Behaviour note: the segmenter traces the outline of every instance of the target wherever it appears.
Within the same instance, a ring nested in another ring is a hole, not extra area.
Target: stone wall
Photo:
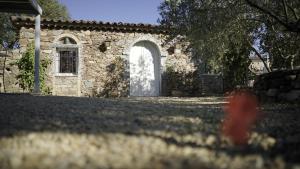
[[[186,45],[176,45],[173,43],[165,43],[166,35],[162,34],[154,34],[138,32],[125,32],[94,30],[82,30],[58,29],[60,30],[46,28],[41,30],[41,59],[46,58],[50,59],[51,63],[48,68],[47,72],[46,85],[52,89],[52,94],[55,95],[78,96],[93,96],[97,93],[101,93],[106,87],[106,83],[111,77],[109,74],[108,67],[114,62],[116,58],[123,58],[125,67],[124,70],[125,76],[120,85],[118,95],[123,96],[129,95],[129,76],[130,76],[128,64],[129,53],[132,46],[139,41],[149,41],[156,44],[161,54],[161,74],[163,74],[166,69],[166,62],[171,63],[177,70],[177,67],[185,67],[193,70],[194,65],[190,60],[189,54],[184,53]],[[63,37],[70,37],[77,42],[79,53],[79,59],[78,76],[62,76],[57,74],[55,66],[56,47],[58,46],[58,40]],[[9,71],[5,71],[5,81],[8,92],[20,92],[22,91],[18,85],[18,82],[16,78],[18,71],[16,67],[9,64],[19,59],[26,50],[27,46],[34,41],[34,29],[22,27],[19,31],[19,36],[20,48],[13,51],[7,58],[6,67],[7,65]],[[162,95],[166,95],[168,88],[162,77]],[[110,44],[105,51],[101,51],[101,45],[107,41],[109,41]],[[169,50],[172,46],[176,46],[174,52],[170,52]],[[4,57],[0,57],[1,62]]]
[[[75,76],[58,76],[54,78],[53,86],[53,90],[54,89],[56,90],[52,92],[56,93],[54,94],[56,95],[71,96],[75,96],[79,94],[78,91],[78,81],[77,83],[78,78]]]
[[[288,70],[276,71],[258,76],[254,84],[254,89],[259,96],[263,101],[281,101],[286,102],[284,101],[291,102],[300,103],[300,69],[296,70]]]
[[[20,58],[20,50],[12,50],[6,51],[2,50],[1,52],[0,50],[0,93],[3,92],[11,92],[18,93],[25,92],[27,91],[23,91],[19,86],[18,80],[16,78],[19,72],[18,67],[14,64],[16,60]]]

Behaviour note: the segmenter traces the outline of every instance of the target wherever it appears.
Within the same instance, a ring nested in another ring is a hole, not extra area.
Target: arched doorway
[[[130,65],[130,96],[159,96],[160,90],[160,53],[158,49],[154,43],[147,41],[141,41],[135,44],[134,44],[130,51],[130,59],[129,57]]]

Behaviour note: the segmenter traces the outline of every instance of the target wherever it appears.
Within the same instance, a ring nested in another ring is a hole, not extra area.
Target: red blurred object
[[[256,96],[251,92],[247,90],[239,90],[232,92],[227,99],[228,103],[225,107],[225,113],[226,113],[222,129],[223,134],[231,139],[234,144],[238,145],[242,145],[247,144],[249,132],[251,130],[251,126],[257,121],[259,112],[258,109],[258,101]]]

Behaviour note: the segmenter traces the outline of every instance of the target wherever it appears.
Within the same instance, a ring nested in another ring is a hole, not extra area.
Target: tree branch
[[[300,32],[300,26],[298,26],[298,23],[290,23],[292,24],[285,22],[277,16],[272,12],[267,9],[264,8],[258,5],[250,0],[245,0],[249,6],[250,6],[257,9],[262,12],[269,15],[270,16],[274,19],[280,24],[286,28],[288,30],[292,32]]]
[[[285,15],[286,23],[288,23],[288,16],[287,7],[286,0],[282,0],[283,4],[284,10]]]
[[[263,63],[264,65],[264,66],[268,72],[272,72],[271,71],[269,67],[265,61],[264,60],[260,53],[258,52],[256,48],[255,49],[249,40],[248,42],[250,46],[254,51],[255,53]]]
[[[299,20],[299,17],[296,12],[294,8],[293,8],[289,5],[287,3],[288,8],[292,11],[294,16],[296,20]]]

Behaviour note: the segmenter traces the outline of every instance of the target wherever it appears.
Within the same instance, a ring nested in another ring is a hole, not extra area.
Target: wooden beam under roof
[[[40,6],[38,4],[36,0],[0,0],[0,12],[15,13],[20,13],[31,14],[35,15],[42,14],[42,10]]]

